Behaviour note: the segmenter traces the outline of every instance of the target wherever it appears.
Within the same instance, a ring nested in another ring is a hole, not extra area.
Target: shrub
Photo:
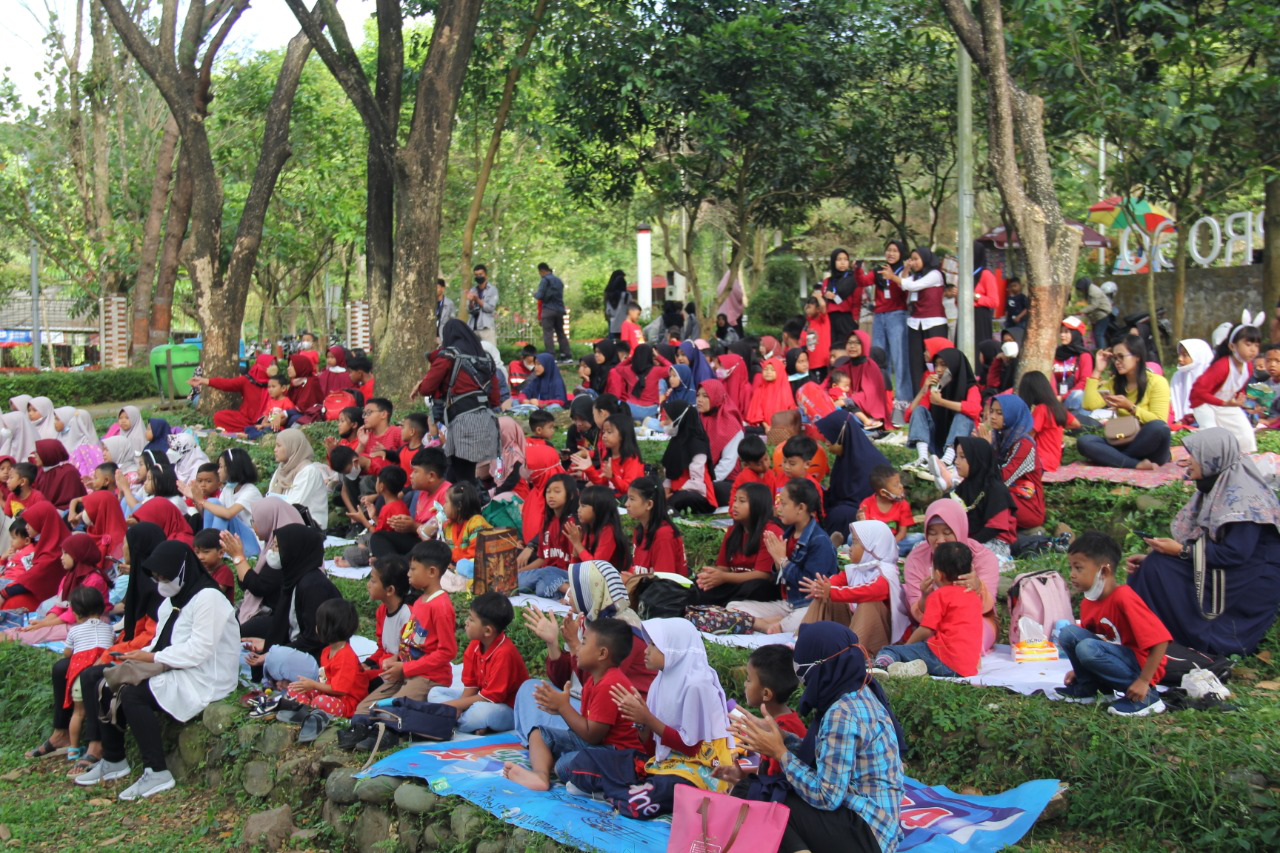
[[[71,405],[82,407],[110,401],[125,401],[156,396],[156,386],[149,370],[130,368],[114,370],[92,370],[73,372],[60,371],[0,374],[0,398],[7,399],[21,394],[50,397],[58,405]]]
[[[799,294],[799,287],[802,271],[802,263],[793,256],[785,255],[771,258],[767,264],[765,285],[752,295],[748,311],[752,326],[757,329],[764,328],[780,328],[785,322],[801,313],[802,305]]]

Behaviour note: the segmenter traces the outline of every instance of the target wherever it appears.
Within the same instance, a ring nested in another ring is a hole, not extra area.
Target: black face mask
[[[1269,371],[1263,369],[1261,370],[1255,370],[1251,378],[1251,382],[1269,382],[1271,378]]]
[[[478,285],[482,285],[485,283],[486,279],[484,276],[474,276],[474,282]]]
[[[1206,475],[1195,481],[1196,489],[1203,494],[1208,494],[1215,486],[1220,474],[1215,474],[1211,475]]]

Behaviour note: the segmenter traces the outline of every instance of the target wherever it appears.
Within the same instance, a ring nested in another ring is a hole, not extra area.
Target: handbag
[[[517,559],[523,547],[518,530],[509,528],[480,530],[476,535],[472,590],[473,595],[480,595],[487,592],[495,592],[509,596],[516,592],[518,585]]]
[[[135,661],[122,661],[104,670],[103,681],[114,693],[121,685],[137,685],[168,670],[168,666],[162,663]]]
[[[732,853],[739,838],[744,841],[737,849],[742,853],[777,853],[789,819],[790,809],[779,803],[747,801],[728,795],[708,791],[689,785],[680,785],[675,789],[673,821],[666,853]]]
[[[1114,447],[1122,447],[1131,443],[1141,428],[1141,424],[1138,418],[1133,414],[1109,419],[1104,426],[1104,437],[1108,444]]]

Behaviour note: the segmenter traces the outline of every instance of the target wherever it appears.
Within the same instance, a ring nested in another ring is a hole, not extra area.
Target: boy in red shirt
[[[1172,639],[1166,627],[1131,587],[1117,583],[1114,572],[1122,553],[1113,539],[1097,531],[1085,531],[1072,542],[1068,550],[1071,583],[1083,596],[1080,607],[1080,626],[1062,627],[1057,641],[1072,663],[1072,672],[1065,677],[1065,687],[1057,688],[1058,696],[1081,705],[1094,702],[1099,692],[1121,692],[1125,696],[1109,706],[1109,713],[1122,716],[1143,716],[1162,713],[1166,707],[1154,687],[1164,675],[1166,650]]]
[[[519,688],[529,678],[527,669],[518,649],[504,632],[515,615],[509,599],[500,593],[488,592],[473,599],[465,624],[465,632],[469,642],[463,656],[462,689],[441,687],[434,688],[429,695],[429,701],[450,705],[458,710],[457,730],[482,735],[492,732],[508,731],[514,728],[514,700]]]
[[[868,480],[873,493],[860,504],[857,520],[876,520],[884,522],[894,533],[899,546],[899,556],[903,557],[923,539],[922,533],[909,534],[910,528],[916,523],[909,503],[906,499],[899,472],[891,466],[877,465],[871,469]]]
[[[521,357],[508,363],[507,367],[508,375],[508,381],[512,395],[516,394],[525,381],[532,375],[538,352],[537,348],[530,344],[526,344],[521,351]]]
[[[727,505],[732,507],[738,490],[744,483],[760,483],[768,485],[767,480],[769,469],[767,463],[767,447],[763,439],[754,435],[746,435],[738,444],[738,453],[741,464],[740,471],[733,482]]]
[[[359,392],[361,404],[373,399],[375,393],[374,386],[375,382],[372,372],[372,361],[366,356],[352,356],[347,363],[348,373],[353,391]]]
[[[221,531],[212,527],[201,530],[194,535],[193,548],[201,565],[228,598],[231,603],[235,605],[235,576],[224,557],[224,551],[221,541]]]
[[[749,657],[745,670],[744,695],[748,705],[759,709],[773,719],[784,733],[790,733],[802,738],[807,734],[807,729],[799,715],[786,704],[800,682],[795,672],[793,655],[790,647],[780,644],[758,647]],[[780,766],[773,758],[763,759],[758,771],[761,777],[772,776],[781,779]]]
[[[569,684],[561,691],[546,683],[538,684],[533,696],[541,710],[561,716],[569,729],[542,727],[534,728],[529,735],[530,770],[512,762],[504,763],[503,776],[532,790],[549,791],[552,769],[560,779],[568,779],[568,766],[579,751],[591,746],[610,746],[617,749],[641,751],[642,747],[634,727],[621,713],[610,692],[616,684],[630,692],[634,685],[618,666],[631,654],[633,635],[630,625],[621,620],[606,617],[597,619],[586,625],[584,638],[577,651],[578,666],[584,676],[581,697],[581,712],[574,709],[570,703]]]
[[[366,474],[377,475],[385,466],[397,464],[399,450],[402,444],[401,428],[391,424],[394,407],[390,400],[383,398],[374,398],[367,401],[362,412],[363,422],[356,432],[357,442],[356,450],[359,455],[361,468]]]
[[[621,325],[620,334],[621,340],[627,343],[630,349],[645,343],[642,327],[639,325],[641,306],[633,302],[628,305],[626,320]]]
[[[376,480],[376,497],[372,495],[361,498],[364,512],[348,513],[352,521],[364,526],[367,530],[376,532],[392,530],[390,519],[396,516],[409,516],[409,508],[401,497],[408,480],[404,470],[395,465],[381,469]],[[383,503],[381,509],[374,514],[377,498],[382,498]]]
[[[819,383],[825,378],[829,369],[832,338],[831,323],[826,307],[826,303],[821,294],[817,294],[807,299],[804,306],[804,313],[806,320],[804,346],[809,355],[810,372]]]
[[[972,552],[965,542],[948,542],[934,548],[932,584],[924,594],[928,595],[920,625],[904,645],[885,645],[877,655],[876,666],[897,675],[928,675],[940,677],[969,677],[978,673],[983,635],[982,604],[979,596],[957,581],[972,570]]]
[[[424,447],[423,442],[429,431],[429,426],[426,414],[418,412],[414,412],[404,416],[399,427],[401,439],[404,445],[398,451],[398,465],[407,472],[411,472],[413,456]]]

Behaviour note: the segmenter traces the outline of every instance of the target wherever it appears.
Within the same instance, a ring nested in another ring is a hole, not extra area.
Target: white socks
[[[929,458],[929,446],[927,442],[916,442],[916,447],[918,455],[918,460],[916,461],[923,463]]]
[[[941,458],[942,463],[949,466],[954,463],[955,455],[955,448],[953,444],[950,448],[949,446]]]

